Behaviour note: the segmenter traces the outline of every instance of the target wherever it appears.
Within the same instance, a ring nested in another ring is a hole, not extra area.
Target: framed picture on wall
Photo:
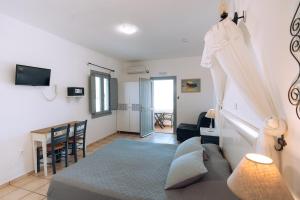
[[[200,93],[201,91],[201,79],[182,79],[181,82],[181,92],[184,93]]]

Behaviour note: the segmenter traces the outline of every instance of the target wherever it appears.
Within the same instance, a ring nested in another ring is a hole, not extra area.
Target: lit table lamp
[[[206,118],[210,118],[211,120],[209,128],[209,131],[212,131],[212,121],[215,117],[215,110],[213,109],[209,109],[206,114],[205,116]]]
[[[247,154],[241,161],[237,167],[228,179],[227,184],[231,191],[238,197],[242,200],[293,200],[293,197],[284,183],[278,170],[271,158],[262,155],[256,154]]]

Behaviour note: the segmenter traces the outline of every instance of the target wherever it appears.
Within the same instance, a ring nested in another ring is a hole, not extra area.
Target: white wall
[[[185,58],[168,59],[158,60],[153,60],[140,62],[130,63],[125,64],[128,66],[146,66],[150,69],[150,73],[147,75],[141,75],[148,77],[171,76],[177,76],[177,95],[179,98],[177,101],[177,124],[184,122],[185,123],[196,123],[198,116],[201,112],[206,111],[214,106],[214,94],[212,81],[210,71],[200,66],[201,57],[187,57]],[[201,78],[201,93],[181,93],[181,79],[190,79],[193,78]],[[138,81],[139,75],[127,75],[125,70],[123,72],[124,76],[122,76],[123,81]]]
[[[258,60],[260,64],[267,68],[271,75],[270,79],[272,82],[272,91],[279,106],[282,110],[282,117],[286,118],[288,125],[287,141],[288,145],[281,154],[281,163],[282,173],[289,187],[293,193],[296,199],[300,199],[300,155],[299,151],[300,141],[300,121],[296,116],[295,111],[295,107],[290,104],[288,98],[288,89],[298,73],[299,68],[296,62],[292,57],[289,51],[290,42],[292,38],[289,32],[291,22],[299,1],[293,0],[281,1],[283,0],[236,0],[238,10],[246,10],[247,14],[247,20],[246,25],[250,34],[252,43]],[[225,98],[225,107],[249,122],[259,127],[259,123],[255,115],[245,103],[242,98],[238,96],[239,91],[230,83],[227,89],[228,91]],[[237,103],[238,109],[234,109],[234,103]]]
[[[0,156],[1,160],[0,171],[0,185],[33,169],[32,150],[30,131],[49,126],[74,120],[81,120],[88,119],[87,141],[89,143],[113,133],[116,131],[116,114],[96,119],[91,119],[89,112],[88,101],[88,77],[91,68],[87,67],[87,62],[93,62],[100,65],[112,67],[119,71],[121,64],[119,61],[105,56],[62,39],[53,35],[10,18],[0,15],[0,88],[1,94],[0,103]],[[42,96],[43,87],[19,86],[14,85],[15,67],[16,63],[26,65],[50,68],[52,69],[51,80],[51,84],[57,84],[58,88],[58,96],[53,102],[49,102]],[[66,98],[66,86],[80,86],[85,87],[86,95],[80,99],[71,99]],[[118,76],[118,71],[114,76]]]

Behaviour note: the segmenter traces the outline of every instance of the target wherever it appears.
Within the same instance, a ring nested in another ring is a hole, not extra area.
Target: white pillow
[[[203,151],[195,151],[190,153],[189,153],[182,156],[172,161],[167,178],[165,186],[165,189],[172,189],[181,188],[189,185],[200,179],[203,175],[207,173],[208,171],[205,166],[203,160]]]
[[[177,150],[176,150],[174,159],[175,159],[185,154],[195,151],[203,151],[205,150],[201,143],[201,137],[193,137],[189,139],[178,145]]]

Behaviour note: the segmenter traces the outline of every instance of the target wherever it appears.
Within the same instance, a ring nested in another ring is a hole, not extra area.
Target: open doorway
[[[153,98],[154,130],[155,132],[164,133],[174,133],[174,131],[176,127],[176,77],[154,77],[153,79],[152,77],[153,85]]]

